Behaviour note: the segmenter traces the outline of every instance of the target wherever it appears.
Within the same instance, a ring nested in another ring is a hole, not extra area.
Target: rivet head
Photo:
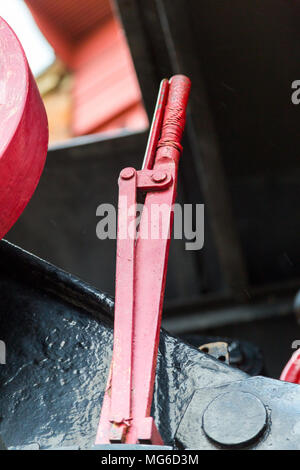
[[[152,175],[152,180],[157,183],[164,182],[167,177],[166,173],[162,172],[157,172]]]
[[[208,406],[204,412],[202,422],[202,426],[205,433],[210,439],[220,445],[233,447],[236,446],[243,446],[255,442],[262,434],[266,427],[267,421],[267,413],[264,404],[254,395],[248,392],[232,391],[217,396]]]
[[[131,179],[135,174],[135,169],[130,167],[123,169],[120,174],[120,177],[125,180]]]

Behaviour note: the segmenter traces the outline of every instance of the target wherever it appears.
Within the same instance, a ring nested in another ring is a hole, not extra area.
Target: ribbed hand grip
[[[189,78],[183,75],[176,75],[171,78],[167,102],[163,122],[161,134],[157,147],[158,149],[162,147],[169,146],[173,147],[181,152],[182,148],[180,143],[185,125],[186,117],[186,110],[191,84]]]

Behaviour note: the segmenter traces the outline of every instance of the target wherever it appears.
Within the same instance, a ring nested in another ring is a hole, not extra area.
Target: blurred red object
[[[297,384],[300,384],[300,350],[298,349],[299,350],[295,351],[283,370],[281,374],[280,379],[281,380]]]
[[[0,41],[1,57],[0,80],[0,208],[0,239],[6,234],[21,214],[29,201],[37,185],[44,166],[47,151],[48,137],[47,119],[44,107],[34,79],[28,65],[22,46],[12,30],[4,20],[0,17]]]
[[[31,11],[39,28],[54,49],[57,55],[73,72],[74,80],[72,95],[72,133],[76,136],[97,132],[117,130],[124,128],[132,130],[145,129],[149,123],[143,106],[141,93],[128,46],[121,25],[115,16],[109,0],[67,0],[56,2],[49,0],[25,0]]]

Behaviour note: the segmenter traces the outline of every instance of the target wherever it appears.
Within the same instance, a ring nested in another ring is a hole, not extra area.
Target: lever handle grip
[[[170,83],[168,97],[163,120],[161,135],[156,149],[160,149],[163,147],[173,147],[181,153],[182,149],[181,144],[180,144],[185,125],[186,117],[186,110],[191,84],[191,82],[189,78],[183,75],[176,75],[171,78]]]

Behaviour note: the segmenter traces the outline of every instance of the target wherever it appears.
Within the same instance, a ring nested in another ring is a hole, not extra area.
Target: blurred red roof
[[[116,130],[122,128],[133,130],[145,128],[148,124],[147,117],[143,105],[139,86],[128,46],[121,26],[113,11],[109,0],[62,0],[54,2],[50,0],[25,0],[31,11],[40,29],[59,57],[73,72],[74,82],[72,93],[72,135],[83,135],[96,132]]]

